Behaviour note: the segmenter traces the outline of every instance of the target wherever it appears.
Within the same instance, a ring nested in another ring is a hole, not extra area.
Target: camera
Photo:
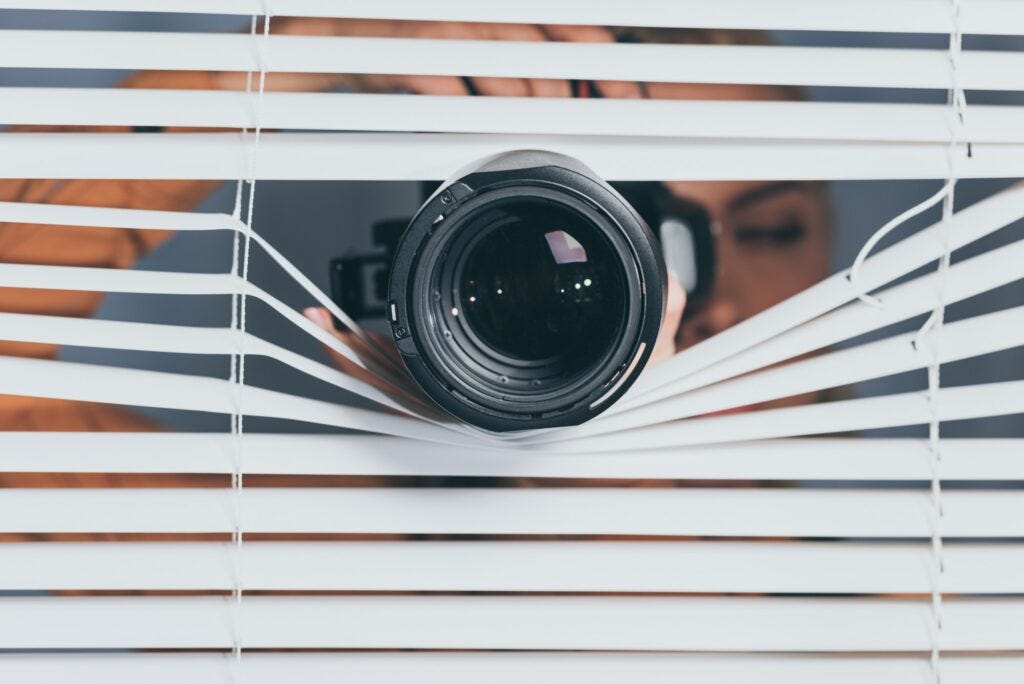
[[[499,432],[580,424],[605,410],[629,388],[648,360],[660,330],[666,295],[666,264],[693,297],[708,286],[714,264],[707,213],[672,196],[662,184],[646,182],[608,184],[577,159],[546,151],[524,150],[498,154],[473,163],[436,188],[408,224],[398,219],[374,225],[374,241],[384,247],[382,254],[334,259],[331,268],[333,296],[340,306],[357,320],[381,308],[406,367],[427,396],[453,416],[481,428]]]

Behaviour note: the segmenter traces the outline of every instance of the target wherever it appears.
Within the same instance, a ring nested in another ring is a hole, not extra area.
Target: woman
[[[651,361],[658,362],[802,290],[827,275],[829,244],[827,200],[819,184],[794,182],[671,182],[666,183],[672,192],[704,207],[717,225],[717,280],[704,300],[686,303],[679,284],[671,281],[666,318]],[[372,21],[289,18],[273,20],[274,34],[387,36],[416,38],[713,43],[765,42],[759,34],[749,32],[659,29],[608,29],[603,27]],[[35,225],[0,224],[0,261],[125,268],[171,236],[167,232],[83,228],[72,231]],[[174,181],[20,180],[0,182],[0,200],[178,210],[191,209],[218,186],[213,181]],[[357,91],[461,95],[570,97],[569,82],[536,79],[310,74],[269,74],[267,89],[304,91],[345,88]],[[0,430],[152,430],[160,427],[134,412],[114,406],[0,395]],[[784,87],[615,82],[596,83],[600,96],[622,98],[763,100],[799,97],[799,91]],[[0,311],[77,316],[90,316],[102,300],[102,293],[0,288]],[[244,89],[244,74],[197,72],[145,72],[125,80],[123,87],[198,89]],[[0,353],[44,358],[57,356],[55,346],[0,341]],[[338,336],[325,310],[310,309],[306,316]],[[772,402],[779,406],[814,400],[806,395]]]

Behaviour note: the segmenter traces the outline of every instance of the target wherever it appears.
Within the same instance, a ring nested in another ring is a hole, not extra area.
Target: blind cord
[[[914,348],[919,351],[926,345],[931,360],[927,368],[928,387],[927,402],[929,413],[928,449],[931,476],[932,586],[931,596],[933,621],[930,664],[935,684],[941,684],[941,651],[943,632],[943,593],[945,563],[942,534],[944,518],[941,477],[942,454],[940,436],[940,417],[937,403],[941,385],[938,341],[945,319],[945,296],[951,257],[949,233],[954,211],[955,189],[957,180],[956,167],[960,128],[965,123],[966,97],[959,81],[959,66],[962,49],[962,34],[960,24],[960,0],[951,0],[951,27],[949,41],[950,88],[948,92],[950,143],[947,149],[948,179],[946,185],[950,188],[944,198],[940,234],[942,252],[939,260],[935,307],[913,340]]]
[[[238,178],[236,184],[232,217],[242,225],[242,230],[234,230],[230,275],[239,276],[242,232],[247,232],[246,241],[253,239],[297,282],[323,306],[327,308],[363,341],[367,343],[367,347],[383,365],[371,365],[370,370],[376,372],[393,385],[402,388],[401,375],[395,376],[392,371],[401,369],[385,354],[381,353],[357,323],[352,319],[269,244],[252,231],[251,224],[247,226],[242,222],[243,190],[246,178]],[[262,57],[263,51],[257,41],[258,15],[250,17],[250,34],[253,44],[257,46],[257,55],[261,68],[260,81],[265,84],[266,65]],[[261,132],[257,109],[261,107],[263,90],[262,85],[256,102],[250,111],[250,119],[253,123],[257,142]],[[240,292],[231,295],[230,327],[235,330],[238,326]],[[239,358],[237,353],[230,356],[229,382],[237,382]],[[246,101],[252,106],[253,71],[247,71],[245,84]],[[253,160],[248,158],[251,189],[255,182]],[[242,140],[248,137],[249,127],[245,124],[241,129]],[[235,415],[230,415],[231,429],[234,433],[237,419]],[[251,194],[248,214],[251,214]],[[264,39],[268,31],[265,23]],[[269,17],[269,10],[263,15]]]
[[[236,276],[239,272],[240,240],[241,236],[239,231],[234,231],[231,262],[231,275]],[[239,178],[236,183],[234,203],[232,215],[236,220],[241,220],[244,178]],[[238,323],[238,312],[239,296],[236,292],[231,298],[231,329],[237,328]],[[230,374],[229,379],[234,383],[236,379],[238,358],[234,353],[230,361]],[[249,101],[252,87],[252,71],[247,71],[245,85],[246,100]],[[252,15],[250,22],[250,36],[255,40],[257,25],[257,15]],[[248,134],[248,126],[244,125],[241,130],[243,140]],[[233,431],[235,419],[232,415],[231,421]]]
[[[874,248],[885,236],[907,221],[939,203],[949,196],[952,190],[952,181],[947,181],[939,191],[925,200],[901,213],[882,226],[867,240],[858,253],[846,278],[857,291],[856,297],[861,301],[877,308],[882,308],[882,302],[879,298],[864,292],[858,283],[863,263]]]
[[[949,143],[946,154],[947,178],[941,189],[925,200],[898,215],[877,230],[864,244],[854,260],[847,277],[859,300],[874,307],[883,307],[882,300],[865,292],[859,282],[863,263],[882,238],[911,218],[942,202],[942,217],[939,228],[941,247],[937,272],[936,303],[928,318],[911,341],[916,352],[923,352],[926,345],[929,358],[927,369],[928,386],[926,395],[929,417],[927,448],[930,468],[931,604],[930,666],[934,684],[941,684],[941,647],[943,627],[943,606],[942,591],[945,567],[942,531],[944,514],[942,497],[941,472],[940,416],[937,405],[940,387],[940,362],[937,340],[944,322],[946,289],[951,255],[949,234],[954,212],[955,188],[957,180],[956,158],[959,142],[959,132],[965,121],[966,97],[959,81],[959,66],[962,49],[960,0],[950,0],[951,22],[948,51],[950,80],[947,102],[949,106]],[[968,142],[968,157],[971,148]]]
[[[950,87],[947,102],[950,106],[951,118],[949,124],[950,143],[947,149],[947,180],[935,194],[898,215],[882,226],[867,240],[858,253],[846,278],[857,291],[856,298],[873,307],[882,307],[881,300],[858,287],[864,261],[883,238],[902,224],[939,203],[944,201],[942,232],[949,229],[945,225],[952,213],[952,202],[956,181],[955,174],[954,157],[958,141],[958,127],[964,123],[963,113],[966,106],[966,97],[959,83],[958,71],[961,52],[962,36],[960,28],[960,0],[951,0],[951,25],[949,45]],[[948,241],[944,232],[943,239],[944,254],[940,261],[940,281],[945,272],[942,263],[948,266]],[[937,306],[925,327],[930,329],[939,315]],[[948,218],[945,203],[950,205]],[[923,327],[919,334],[926,331]]]
[[[261,113],[266,81],[266,64],[264,56],[271,18],[268,10],[264,7],[262,39],[256,44],[260,70],[253,116],[254,127],[251,146],[247,148],[247,170],[249,189],[248,199],[240,259],[238,253],[238,232],[235,233],[235,252],[233,266],[236,275],[240,260],[241,274],[237,299],[237,309],[233,306],[233,318],[238,330],[237,375],[233,366],[232,373],[236,381],[235,410],[232,431],[234,435],[235,455],[232,482],[235,519],[233,564],[234,576],[232,620],[233,624],[233,652],[235,665],[240,664],[242,653],[241,625],[239,617],[243,595],[242,567],[241,556],[244,537],[242,522],[242,496],[244,484],[242,462],[242,438],[244,431],[243,391],[245,382],[246,357],[245,346],[247,315],[247,288],[250,263],[256,182],[256,162],[261,134]],[[235,218],[241,218],[241,178],[236,186]],[[250,34],[255,40],[257,19],[253,16],[250,25]],[[246,92],[251,94],[252,72],[247,73]],[[247,135],[247,129],[243,129],[242,136],[243,142]],[[237,673],[233,672],[233,677],[237,682]]]

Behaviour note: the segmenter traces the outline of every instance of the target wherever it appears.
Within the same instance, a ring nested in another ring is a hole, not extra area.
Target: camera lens
[[[630,386],[649,355],[661,321],[665,282],[664,268],[648,228],[622,197],[578,161],[552,153],[525,151],[490,157],[441,187],[411,222],[397,249],[389,287],[389,312],[396,343],[410,372],[428,395],[456,417],[483,428],[500,431],[578,424],[605,409]]]

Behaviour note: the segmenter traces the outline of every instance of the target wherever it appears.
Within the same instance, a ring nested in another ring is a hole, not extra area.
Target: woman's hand
[[[335,327],[332,314],[325,308],[313,307],[304,310],[302,315],[350,348],[363,359],[386,357],[400,373],[407,374],[393,341],[388,337],[372,331],[363,331],[374,348],[369,348],[366,342],[350,330],[340,330]],[[395,387],[384,379],[355,363],[330,347],[323,346],[331,362],[338,370],[399,399],[407,402],[411,400],[422,403],[426,401],[425,396],[408,394],[405,390]],[[409,376],[408,388],[416,388],[415,384]]]
[[[479,40],[613,42],[615,37],[606,28],[597,26],[545,26],[526,24],[495,24],[452,22],[430,22],[283,17],[271,19],[271,34],[282,35]],[[394,93],[399,92],[438,95],[469,95],[473,91],[481,95],[516,96],[568,97],[572,95],[570,84],[563,80],[511,78],[465,78],[455,75],[423,76],[409,75],[278,73],[268,74],[266,85],[267,90],[318,91],[346,88],[358,92]],[[603,81],[595,84],[603,97],[640,98],[642,90],[633,82]],[[230,89],[245,89],[245,73],[220,73],[217,78],[222,87]]]
[[[685,291],[676,278],[670,274],[668,277],[665,313],[652,354],[648,362],[649,365],[657,364],[673,356],[676,352],[676,338],[686,303],[686,295]]]

